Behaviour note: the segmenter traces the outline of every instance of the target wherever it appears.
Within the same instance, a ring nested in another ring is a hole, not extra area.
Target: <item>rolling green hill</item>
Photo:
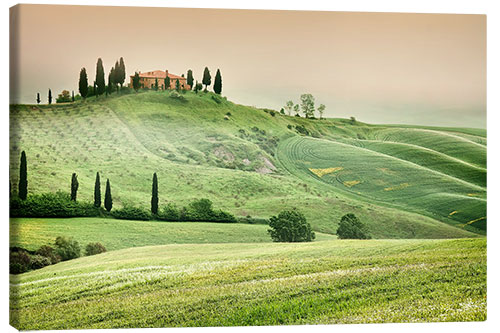
[[[478,321],[486,319],[486,238],[451,240],[412,240],[318,241],[310,243],[184,244],[130,248],[72,260],[20,275],[10,277],[11,289],[11,324],[20,330],[195,326],[222,326],[357,323],[457,321]]]
[[[299,207],[317,232],[334,233],[342,215],[351,212],[360,217],[375,238],[439,238],[470,237],[486,233],[486,134],[484,130],[471,129],[384,125],[372,125],[341,119],[314,120],[285,116],[273,111],[238,105],[211,93],[186,93],[183,100],[169,97],[168,92],[149,92],[88,100],[84,102],[47,106],[11,105],[10,169],[13,188],[17,183],[20,151],[25,150],[28,157],[29,193],[37,193],[60,190],[69,191],[71,174],[76,171],[80,183],[79,200],[92,200],[95,173],[99,170],[102,179],[110,178],[115,206],[126,204],[149,207],[152,173],[158,172],[161,205],[171,201],[183,206],[194,198],[209,197],[216,206],[240,216],[268,217],[286,208]]]

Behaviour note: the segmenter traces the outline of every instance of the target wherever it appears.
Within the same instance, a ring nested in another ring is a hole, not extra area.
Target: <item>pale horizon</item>
[[[78,76],[81,68],[86,67],[90,82],[94,81],[97,58],[102,58],[106,75],[119,57],[124,57],[127,73],[126,84],[134,71],[167,70],[180,76],[192,68],[195,79],[200,81],[205,65],[209,68],[213,78],[217,69],[221,70],[223,81],[222,94],[235,103],[279,110],[290,98],[297,104],[301,93],[310,93],[315,96],[317,105],[326,104],[325,117],[346,118],[353,116],[363,122],[385,124],[406,124],[486,128],[486,16],[465,14],[427,14],[254,10],[199,9],[39,5],[18,5],[17,10],[18,17],[11,16],[11,76],[11,103],[35,104],[36,92],[41,93],[42,103],[46,103],[49,87],[54,97],[64,89],[78,93]]]

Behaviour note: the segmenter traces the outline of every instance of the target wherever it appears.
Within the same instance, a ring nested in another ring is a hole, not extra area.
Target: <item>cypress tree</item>
[[[116,71],[114,67],[112,67],[108,75],[108,85],[106,90],[106,94],[111,94],[113,90],[113,85],[114,87],[115,81]]]
[[[126,75],[126,71],[124,62],[123,57],[120,57],[120,59],[118,67],[119,71],[118,72],[116,83],[118,83],[120,84],[120,88],[122,88],[125,81]],[[115,68],[116,70],[116,67]]]
[[[151,212],[154,216],[155,215],[158,213],[158,184],[157,175],[155,172],[153,175],[152,189],[151,208]]]
[[[21,155],[20,166],[19,188],[18,194],[20,199],[22,200],[26,200],[28,191],[27,169],[27,163],[25,151],[22,151]]]
[[[105,75],[104,70],[101,58],[98,58],[97,64],[96,67],[96,78],[97,92],[96,96],[101,95],[106,92]]]
[[[214,82],[214,92],[217,94],[221,94],[222,88],[222,79],[219,68],[217,70]]]
[[[52,96],[51,89],[49,89],[48,94],[48,104],[50,105],[52,102]]]
[[[155,82],[154,87],[155,91],[158,91],[158,78],[155,78]]]
[[[100,179],[99,172],[97,172],[96,175],[94,190],[94,206],[96,207],[100,207],[101,205],[101,196]]]
[[[166,70],[166,76],[164,84],[165,84],[165,89],[169,89],[170,87],[170,77],[168,75],[168,70]]]
[[[110,184],[109,179],[107,179],[106,186],[104,204],[104,206],[107,211],[110,212],[112,208],[112,200]]]
[[[193,77],[192,71],[190,68],[187,72],[187,83],[190,87],[191,90],[193,87],[194,78]]]
[[[211,84],[211,77],[210,72],[208,68],[209,67],[205,67],[203,76],[202,83],[203,84],[205,85],[205,91],[207,91],[207,87]]]
[[[179,79],[176,79],[175,87],[176,91],[180,91],[180,84]]]
[[[137,92],[139,90],[140,86],[140,77],[138,73],[136,71],[132,81],[133,89]]]
[[[37,96],[36,101],[38,105],[41,101],[40,97],[40,93],[37,93]]]
[[[71,199],[72,201],[76,201],[77,193],[79,184],[78,182],[76,173],[74,173],[72,174],[71,185]]]
[[[85,68],[82,68],[80,72],[79,85],[79,90],[80,94],[84,100],[88,95],[88,80],[86,70]]]
[[[74,90],[72,90],[72,102],[74,102],[75,101]]]

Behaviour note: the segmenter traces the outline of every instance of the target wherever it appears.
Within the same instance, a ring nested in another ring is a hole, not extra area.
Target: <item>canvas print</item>
[[[342,324],[361,323],[466,322],[486,320],[486,185],[486,15],[162,8],[44,5],[18,5],[10,9],[10,324],[20,330]]]

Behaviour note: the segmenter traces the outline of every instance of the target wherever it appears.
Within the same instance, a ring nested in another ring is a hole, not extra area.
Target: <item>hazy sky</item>
[[[167,70],[179,75],[192,68],[196,80],[200,81],[204,67],[208,66],[214,76],[218,67],[221,71],[223,79],[223,94],[236,103],[280,109],[289,98],[297,102],[301,93],[312,93],[318,103],[325,103],[327,117],[355,117],[359,120],[374,123],[398,123],[477,127],[486,127],[486,15],[370,13],[300,11],[219,10],[122,7],[22,5],[11,13],[11,59],[18,59],[11,63],[11,102],[34,103],[37,91],[45,102],[49,87],[55,96],[64,89],[77,91],[79,71],[85,66],[91,83],[95,77],[96,59],[102,57],[106,73],[120,56],[124,58],[128,76],[135,71]]]

